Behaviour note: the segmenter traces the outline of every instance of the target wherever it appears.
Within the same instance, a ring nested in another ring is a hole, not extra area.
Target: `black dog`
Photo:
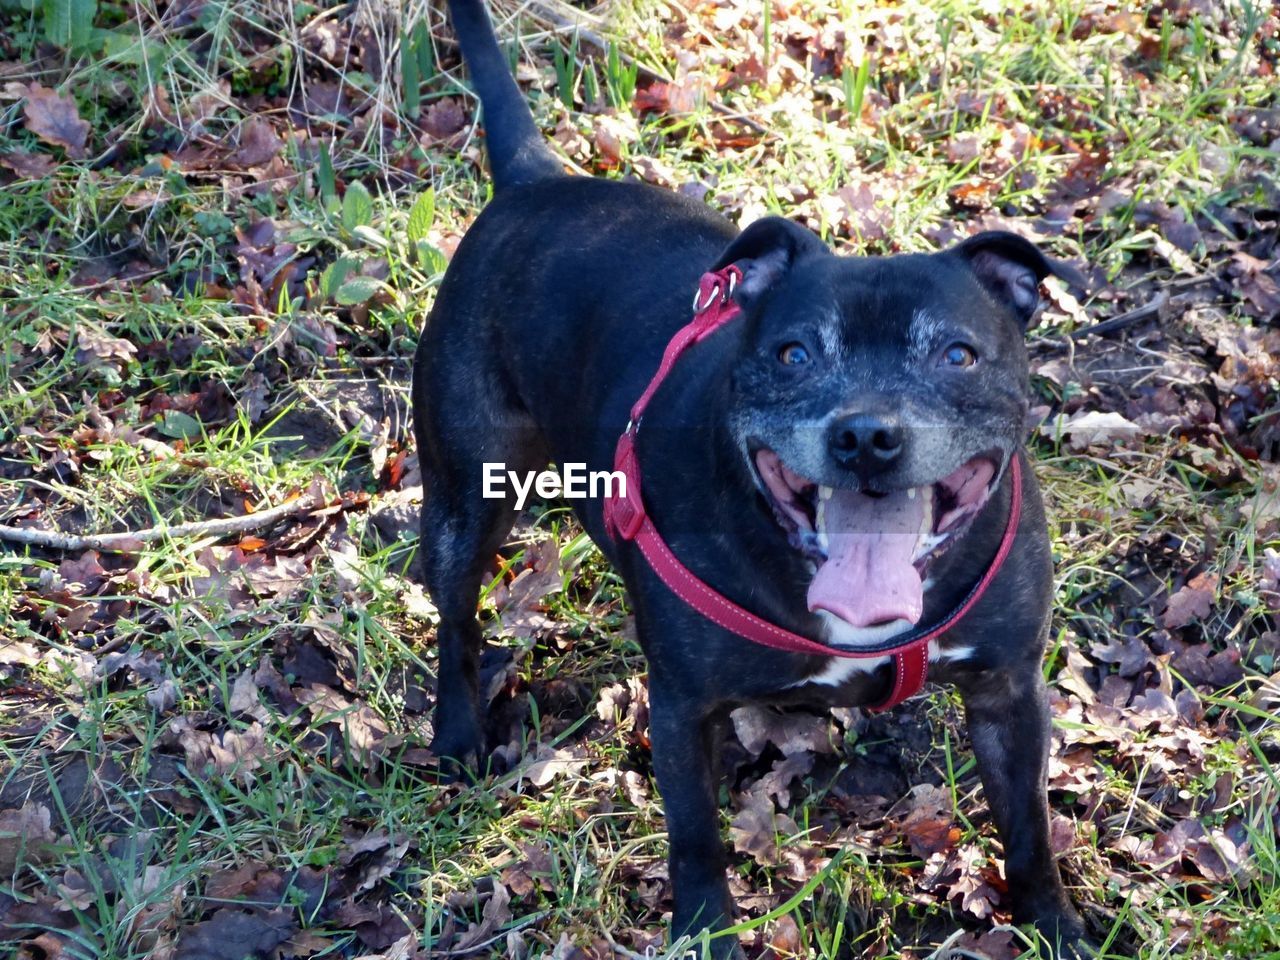
[[[674,363],[629,438],[644,476],[642,502],[635,474],[627,503],[643,503],[654,531],[711,595],[802,645],[772,649],[736,621],[690,605],[629,539],[634,511],[607,526],[601,497],[574,501],[582,524],[625,577],[648,662],[653,760],[666,811],[676,936],[733,922],[712,772],[718,723],[743,701],[864,705],[895,701],[918,685],[926,658],[933,678],[959,686],[984,787],[1004,848],[1015,914],[1064,950],[1084,934],[1049,851],[1046,776],[1049,724],[1041,665],[1051,594],[1050,554],[1039,494],[1020,450],[1029,391],[1024,332],[1038,305],[1038,282],[1051,272],[1072,274],[1011,233],[982,233],[939,255],[837,258],[809,231],[778,217],[758,221],[741,232],[701,204],[645,185],[568,177],[540,138],[478,0],[450,0],[453,23],[483,107],[495,196],[457,249],[418,349],[413,378],[414,415],[426,493],[421,525],[425,580],[441,616],[434,753],[469,765],[484,756],[476,667],[482,642],[474,610],[483,570],[513,525],[514,498],[485,498],[486,463],[532,472],[552,461],[608,470],[633,406],[653,377],[669,341],[691,319],[690,299],[709,270],[696,306],[711,328]],[[874,654],[941,624],[946,635],[916,643],[917,658]],[[737,949],[719,937],[718,954]]]

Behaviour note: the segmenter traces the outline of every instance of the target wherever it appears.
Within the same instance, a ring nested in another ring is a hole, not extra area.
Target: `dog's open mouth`
[[[857,628],[874,627],[901,620],[915,624],[922,615],[924,584],[928,564],[964,531],[989,499],[997,476],[995,455],[979,455],[934,484],[882,493],[822,486],[791,471],[771,449],[761,447],[752,458],[778,521],[793,545],[818,566],[807,593],[810,611],[826,611]]]

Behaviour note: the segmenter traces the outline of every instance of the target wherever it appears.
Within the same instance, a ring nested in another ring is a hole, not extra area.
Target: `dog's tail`
[[[544,140],[510,71],[508,62],[500,47],[482,0],[447,0],[451,21],[475,90],[482,104],[490,167],[495,191],[563,175],[563,168]]]

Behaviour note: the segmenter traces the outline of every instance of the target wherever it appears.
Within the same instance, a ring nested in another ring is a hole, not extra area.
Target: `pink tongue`
[[[820,566],[808,589],[808,606],[811,611],[824,610],[859,628],[900,619],[914,624],[922,615],[923,591],[921,579],[912,562],[924,516],[924,502],[920,490],[911,498],[906,490],[875,498],[849,491],[835,490],[823,505],[828,559]]]

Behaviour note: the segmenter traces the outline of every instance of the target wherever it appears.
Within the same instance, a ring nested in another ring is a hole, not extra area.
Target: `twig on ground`
[[[129,550],[140,544],[168,537],[199,536],[217,536],[261,530],[285,518],[324,507],[326,502],[311,495],[303,495],[281,505],[243,516],[152,527],[136,531],[90,535],[81,535],[0,525],[0,539],[63,551],[102,550]]]
[[[1067,336],[1075,341],[1091,335],[1103,335],[1159,315],[1168,304],[1170,298],[1167,290],[1162,289],[1151,301],[1117,316],[1070,332]]]
[[[1074,342],[1089,336],[1097,336],[1104,335],[1145,320],[1160,316],[1170,303],[1170,296],[1167,290],[1162,289],[1151,301],[1117,316],[1069,332],[1060,340],[1047,337],[1040,341],[1047,349],[1065,349],[1074,347]]]
[[[517,920],[490,938],[457,950],[451,949],[438,950],[433,954],[438,957],[458,957],[467,956],[478,952],[506,938],[509,934],[536,924],[549,915],[550,911],[540,911]]]

